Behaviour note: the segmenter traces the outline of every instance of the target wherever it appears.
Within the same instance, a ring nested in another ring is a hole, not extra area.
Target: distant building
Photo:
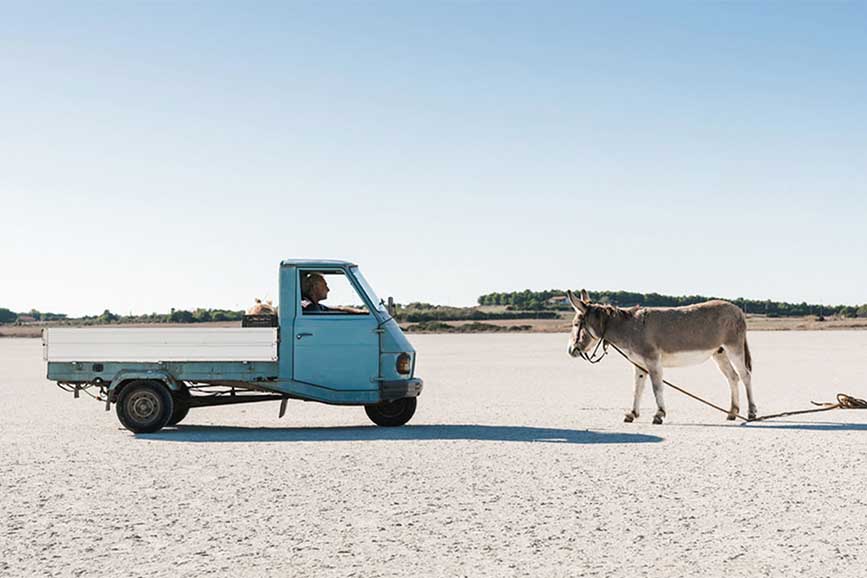
[[[20,324],[27,323],[34,323],[37,321],[35,317],[31,316],[32,315],[19,314],[16,319],[16,323]]]
[[[556,308],[569,308],[570,304],[567,296],[563,295],[558,296],[553,296],[546,300],[546,306]]]

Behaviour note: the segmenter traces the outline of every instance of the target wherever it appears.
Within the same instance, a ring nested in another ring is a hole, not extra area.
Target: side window
[[[314,315],[345,314],[363,315],[370,314],[363,300],[343,271],[299,270],[299,282],[301,290],[301,310],[304,315]]]

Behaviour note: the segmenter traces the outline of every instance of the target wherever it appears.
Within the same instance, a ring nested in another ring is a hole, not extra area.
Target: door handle
[[[296,334],[296,339],[300,340],[301,339],[306,336],[311,336],[314,334],[306,332],[303,332],[301,333]]]

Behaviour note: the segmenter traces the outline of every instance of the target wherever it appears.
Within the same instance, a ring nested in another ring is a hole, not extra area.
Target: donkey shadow
[[[661,437],[643,434],[516,426],[494,426],[466,424],[444,425],[410,425],[397,428],[387,428],[372,426],[289,428],[185,425],[165,429],[153,434],[140,434],[135,437],[157,441],[207,443],[244,442],[289,442],[400,441],[451,441],[460,440],[477,441],[557,443],[562,444],[610,444],[655,443],[663,441]]]

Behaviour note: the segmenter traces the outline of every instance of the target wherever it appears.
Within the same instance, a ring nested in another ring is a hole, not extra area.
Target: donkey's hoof
[[[729,421],[733,421],[736,419],[737,415],[732,413],[729,413],[726,418]]]
[[[658,425],[663,423],[663,421],[662,417],[657,415],[658,416],[654,416],[653,420],[653,424],[657,424]]]
[[[627,423],[631,423],[634,421],[635,417],[633,414],[629,413],[624,416],[624,422]]]
[[[751,407],[750,409],[749,407],[748,417],[751,421],[757,417],[757,408],[753,407]]]

